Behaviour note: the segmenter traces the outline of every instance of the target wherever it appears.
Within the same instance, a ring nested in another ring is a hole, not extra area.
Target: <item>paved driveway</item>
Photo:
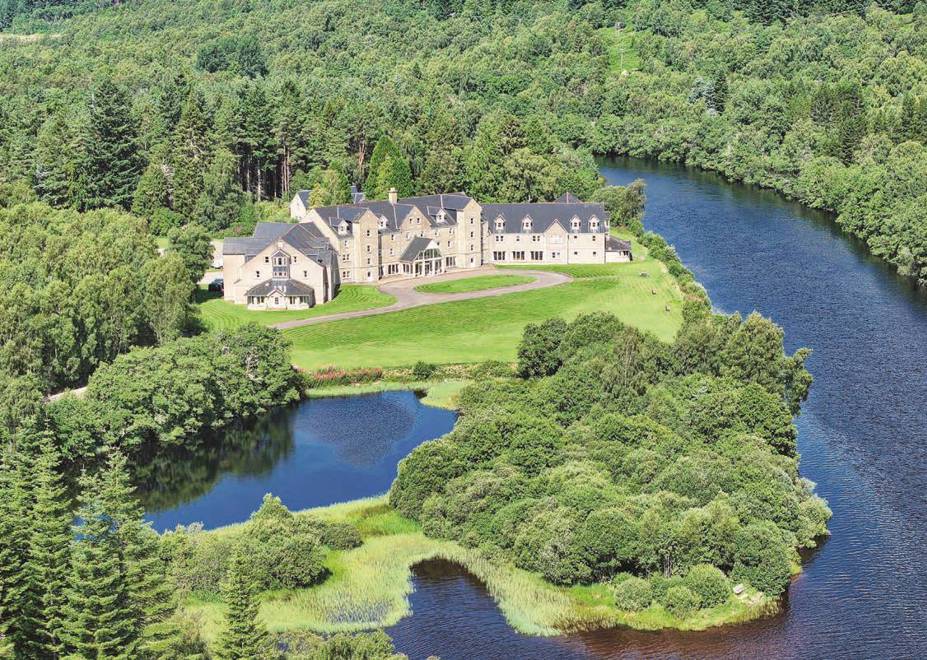
[[[501,270],[489,265],[476,269],[461,271],[433,277],[409,278],[383,283],[378,288],[383,292],[395,297],[396,301],[388,306],[327,315],[279,323],[271,326],[278,329],[288,329],[338,320],[378,315],[426,305],[503,295],[564,284],[572,280],[568,275],[546,271],[524,270]],[[436,283],[491,274],[529,275],[536,279],[532,282],[508,287],[460,293],[426,293],[415,291],[415,287],[425,284]]]

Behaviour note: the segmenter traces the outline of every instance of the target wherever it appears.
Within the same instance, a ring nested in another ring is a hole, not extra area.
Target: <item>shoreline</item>
[[[293,513],[297,516],[317,516],[324,519],[352,523],[360,530],[364,544],[351,550],[332,550],[324,562],[331,575],[323,582],[310,588],[263,593],[260,597],[260,614],[269,630],[276,632],[303,629],[322,634],[365,631],[392,626],[412,613],[409,598],[413,588],[413,568],[420,563],[440,558],[457,564],[478,579],[499,608],[509,625],[520,634],[549,637],[623,626],[644,631],[676,630],[695,631],[742,623],[779,613],[779,598],[771,599],[748,587],[740,596],[732,595],[725,604],[700,611],[685,619],[678,619],[656,604],[636,613],[618,610],[613,604],[608,584],[579,585],[566,588],[548,583],[538,575],[486,557],[477,550],[466,548],[455,542],[424,536],[416,522],[402,517],[389,506],[386,494]],[[209,593],[190,596],[182,609],[203,619],[206,637],[212,642],[223,624],[224,607],[218,597]],[[203,532],[207,534],[236,534],[244,525],[240,523]]]

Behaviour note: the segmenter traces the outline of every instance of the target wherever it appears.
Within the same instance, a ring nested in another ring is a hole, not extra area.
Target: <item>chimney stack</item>
[[[396,204],[398,200],[398,195],[397,191],[395,187],[391,187],[389,190],[388,197],[390,203]]]

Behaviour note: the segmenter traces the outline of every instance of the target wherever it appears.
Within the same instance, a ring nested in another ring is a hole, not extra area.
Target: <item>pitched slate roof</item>
[[[283,241],[304,255],[314,259],[320,263],[327,263],[331,249],[327,240],[316,227],[308,223],[295,224],[287,223],[257,223],[252,237],[236,237],[223,239],[223,255],[244,255],[247,262],[275,241]]]
[[[365,210],[369,210],[379,219],[386,218],[386,231],[398,231],[403,221],[417,208],[432,226],[457,224],[457,212],[463,208],[473,199],[464,193],[439,194],[402,198],[393,203],[387,200],[367,200],[363,192],[357,192],[355,187],[352,191],[353,203],[326,207],[318,207],[314,209],[334,230],[344,221],[350,224],[357,221]],[[302,190],[298,195],[304,204],[308,204],[308,193]],[[444,222],[438,221],[438,215],[442,208],[445,212]]]
[[[429,238],[421,237],[415,237],[410,243],[403,252],[400,257],[400,262],[409,262],[413,261],[426,249],[432,244],[433,240]]]
[[[606,251],[616,251],[631,252],[631,242],[610,236],[606,240]]]
[[[285,296],[314,296],[313,288],[303,283],[290,279],[284,280],[268,280],[260,283],[248,290],[245,295],[248,296],[267,296],[276,291]]]
[[[494,231],[496,218],[503,218],[504,233],[522,233],[522,221],[528,216],[532,221],[531,233],[541,233],[557,222],[567,231],[572,231],[571,222],[574,217],[580,219],[579,233],[604,233],[609,216],[601,203],[563,202],[553,202],[506,204],[483,204],[483,218],[489,223],[489,229]],[[589,221],[596,217],[599,221],[598,229],[592,232]]]

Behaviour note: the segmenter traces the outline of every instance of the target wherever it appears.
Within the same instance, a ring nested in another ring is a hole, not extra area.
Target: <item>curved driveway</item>
[[[326,322],[383,314],[426,305],[455,301],[497,296],[560,285],[573,280],[570,276],[556,272],[528,270],[499,270],[489,265],[480,268],[431,277],[401,279],[381,284],[379,290],[395,297],[396,301],[388,306],[346,312],[278,323],[271,327],[279,329],[289,329]],[[469,292],[436,294],[415,291],[415,287],[428,284],[480,276],[489,274],[501,274],[530,275],[536,279],[531,282],[513,286]]]

